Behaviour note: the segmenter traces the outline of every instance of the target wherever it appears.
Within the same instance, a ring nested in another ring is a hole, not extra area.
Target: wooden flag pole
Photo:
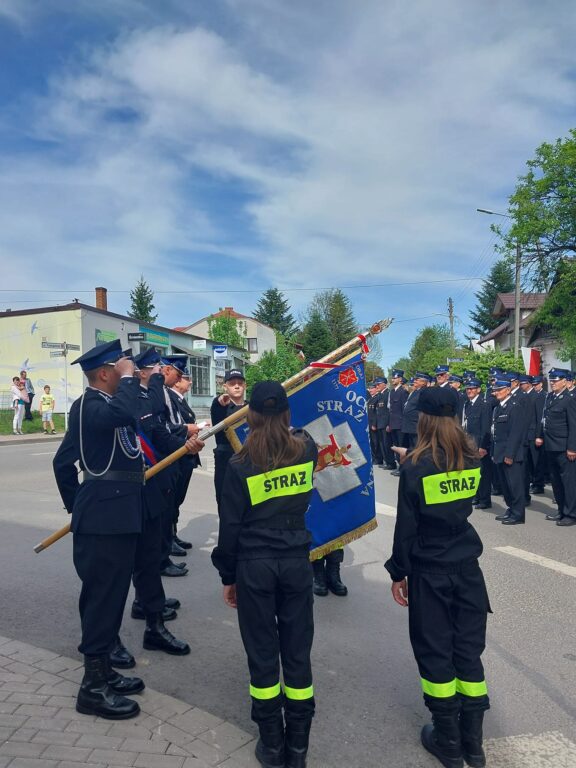
[[[365,346],[368,339],[388,328],[393,319],[389,318],[373,324],[364,334],[359,334],[341,346],[322,358],[316,363],[329,365],[335,363],[358,346]],[[198,438],[203,441],[223,430],[228,428],[245,418],[249,406],[244,407],[227,417],[216,425],[210,427],[198,434]],[[323,375],[324,369],[315,366],[309,366],[283,382],[282,386],[289,392],[300,384],[313,378]],[[190,452],[183,446],[145,471],[145,480],[149,479]],[[68,524],[33,547],[35,553],[40,553],[70,532],[70,525]]]

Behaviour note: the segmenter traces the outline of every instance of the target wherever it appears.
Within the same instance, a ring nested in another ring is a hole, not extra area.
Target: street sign
[[[192,345],[193,350],[205,350],[207,346],[206,340],[204,339],[197,339],[193,340]]]
[[[65,347],[65,343],[41,342],[41,348],[56,349],[64,349]]]
[[[214,345],[213,352],[214,360],[222,359],[227,358],[228,349],[228,345]]]
[[[127,334],[128,341],[145,341],[146,339],[146,334],[142,332],[133,332]]]
[[[66,350],[59,350],[57,351],[51,351],[50,353],[50,357],[65,357],[66,355]]]
[[[465,359],[463,358],[447,358],[447,362],[448,364],[453,363],[461,363],[465,362]]]
[[[65,347],[69,350],[79,351],[80,349],[80,345],[72,344],[67,343]]]

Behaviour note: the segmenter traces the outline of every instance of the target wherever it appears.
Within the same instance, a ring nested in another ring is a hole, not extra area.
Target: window
[[[257,353],[258,351],[258,342],[257,338],[249,338],[247,339],[248,345],[248,352],[251,353]]]
[[[210,359],[206,356],[190,356],[190,371],[192,379],[191,394],[196,395],[211,395],[210,380]]]

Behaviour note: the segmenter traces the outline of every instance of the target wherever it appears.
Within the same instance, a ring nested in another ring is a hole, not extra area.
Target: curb
[[[0,435],[0,446],[23,445],[28,443],[33,444],[37,444],[60,441],[63,439],[65,433],[61,433],[56,435],[42,435],[44,434],[21,435],[17,436],[13,435]]]

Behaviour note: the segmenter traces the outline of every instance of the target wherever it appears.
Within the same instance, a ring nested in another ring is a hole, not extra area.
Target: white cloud
[[[76,253],[73,273],[90,285],[105,282],[130,288],[142,271],[158,291],[187,284],[231,287],[332,285],[445,279],[470,275],[488,238],[488,223],[474,212],[478,205],[502,206],[537,144],[564,134],[574,121],[571,31],[576,11],[558,0],[539,6],[517,0],[500,7],[473,6],[452,0],[406,3],[364,0],[361,8],[341,1],[284,3],[261,0],[228,0],[228,25],[206,17],[203,26],[148,24],[120,32],[110,44],[73,57],[62,70],[52,73],[48,96],[35,100],[29,132],[33,138],[53,141],[50,156],[2,161],[5,193],[0,199],[0,247],[6,256],[21,253],[27,266],[47,252],[61,270]],[[191,321],[196,312],[174,300],[168,323]],[[200,258],[199,253],[223,254],[237,269],[216,276],[218,257]],[[407,304],[405,291],[386,293],[393,313],[402,312]],[[377,312],[381,294],[368,292],[360,313]],[[450,284],[430,288],[428,302],[444,302]],[[211,295],[194,303],[200,314],[223,302]],[[152,18],[150,4],[136,3],[141,19]],[[205,200],[206,174],[214,181],[213,195]],[[219,193],[223,210],[235,212],[229,222],[219,209]],[[470,284],[461,301],[468,300],[478,284]],[[248,311],[257,297],[240,298]],[[26,280],[35,281],[32,266]]]

